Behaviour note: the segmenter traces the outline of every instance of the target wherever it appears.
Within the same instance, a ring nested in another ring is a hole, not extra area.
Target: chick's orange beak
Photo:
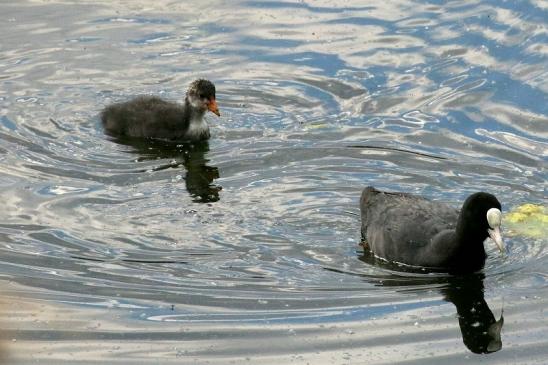
[[[219,112],[217,104],[215,98],[211,98],[209,101],[208,106],[208,110],[220,117],[220,112]]]

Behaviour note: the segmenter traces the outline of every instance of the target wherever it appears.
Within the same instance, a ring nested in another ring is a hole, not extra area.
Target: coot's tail
[[[362,192],[360,200],[360,207],[362,224],[361,226],[362,240],[361,244],[364,248],[368,248],[368,244],[366,239],[367,221],[367,215],[369,200],[374,196],[381,192],[380,191],[371,186],[367,186]]]
[[[371,186],[369,186],[363,189],[360,200],[360,206],[362,209],[362,211],[364,207],[368,202],[369,198],[379,193],[380,193],[380,191]]]

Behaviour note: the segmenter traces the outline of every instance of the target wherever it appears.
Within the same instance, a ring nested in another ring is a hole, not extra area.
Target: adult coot
[[[433,202],[418,196],[402,193],[381,192],[370,186],[363,190],[360,201],[362,224],[361,229],[364,247],[369,249],[378,257],[395,262],[451,272],[473,272],[483,268],[486,257],[483,241],[490,236],[503,253],[504,247],[500,230],[501,220],[501,205],[494,195],[483,192],[474,193],[467,198],[460,211],[438,202]]]
[[[183,104],[169,102],[153,96],[140,96],[132,100],[107,106],[101,113],[101,117],[106,133],[116,136],[141,137],[154,138],[172,140],[199,140],[208,139],[210,135],[208,126],[204,118],[204,114],[208,110],[220,117],[215,97],[215,86],[208,80],[199,79],[191,83]]]

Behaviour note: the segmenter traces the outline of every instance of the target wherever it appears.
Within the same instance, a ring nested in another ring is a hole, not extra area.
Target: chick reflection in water
[[[140,155],[138,161],[142,161],[162,159],[173,159],[170,162],[153,168],[153,172],[172,168],[176,169],[182,166],[187,170],[184,179],[187,191],[192,197],[194,202],[200,202],[204,203],[215,202],[220,199],[219,193],[222,188],[212,182],[219,177],[219,172],[217,167],[206,165],[210,161],[205,157],[209,149],[209,141],[199,141],[191,143],[178,143],[160,140],[133,138],[119,138],[114,140],[118,143],[130,146],[134,148],[134,152]]]
[[[427,276],[423,275],[415,276],[393,275],[372,277],[366,281],[379,281],[375,284],[387,287],[398,287],[397,289],[404,290],[408,287],[418,288],[417,286],[428,287],[437,286],[445,300],[454,304],[457,310],[458,320],[464,344],[471,351],[479,354],[499,351],[502,347],[501,332],[504,321],[502,314],[498,322],[484,299],[484,274],[479,272],[462,275]],[[402,271],[402,267],[377,258],[366,250],[359,259],[366,263],[396,271]]]

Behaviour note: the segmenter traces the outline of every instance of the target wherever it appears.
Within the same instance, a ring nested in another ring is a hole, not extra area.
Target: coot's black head
[[[219,116],[221,116],[217,106],[215,93],[216,93],[215,87],[213,83],[207,80],[203,79],[198,79],[191,83],[187,92],[187,99],[191,106],[203,112],[208,110]]]
[[[494,195],[483,192],[479,192],[471,195],[467,198],[463,205],[460,216],[458,229],[466,230],[465,235],[483,240],[490,236],[502,253],[505,250],[500,229],[502,219],[501,204]]]

